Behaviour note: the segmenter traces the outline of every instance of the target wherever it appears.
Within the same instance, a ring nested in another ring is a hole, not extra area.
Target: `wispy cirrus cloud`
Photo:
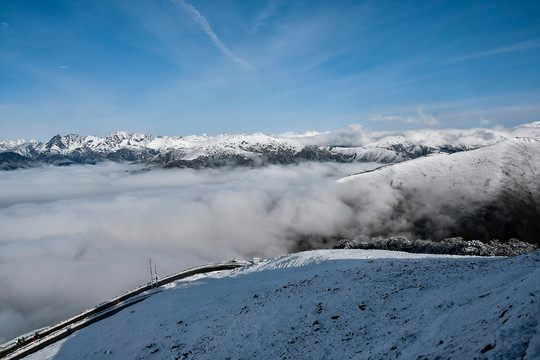
[[[262,10],[259,14],[255,19],[255,23],[250,32],[251,34],[255,34],[261,26],[265,25],[266,21],[277,13],[277,10],[284,4],[283,0],[270,0],[268,6]]]
[[[371,121],[378,122],[393,122],[393,121],[410,123],[417,124],[421,124],[430,126],[434,126],[439,124],[439,120],[433,116],[424,113],[421,107],[417,107],[417,116],[406,116],[398,115],[384,116],[380,114],[370,118]]]
[[[490,124],[490,120],[485,118],[482,115],[479,120],[480,124],[486,126]]]
[[[197,9],[190,4],[182,0],[171,0],[181,8],[202,30],[207,34],[214,44],[221,52],[232,60],[246,67],[251,68],[253,67],[245,61],[237,56],[226,46],[223,43],[215,33],[206,19]]]
[[[13,31],[9,23],[4,21],[0,22],[0,32],[6,34],[13,33]]]
[[[497,55],[519,51],[540,47],[540,39],[537,39],[500,47],[485,51],[472,53],[466,55],[460,56],[450,59],[450,62],[457,62],[467,60],[475,59],[484,57]]]

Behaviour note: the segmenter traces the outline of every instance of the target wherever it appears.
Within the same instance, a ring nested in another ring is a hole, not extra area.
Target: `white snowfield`
[[[513,138],[496,144],[473,150],[450,154],[437,154],[379,168],[372,172],[366,172],[344,178],[338,181],[342,183],[367,182],[376,185],[387,184],[395,189],[421,187],[430,192],[444,194],[450,191],[463,193],[463,197],[473,198],[490,197],[504,189],[513,193],[517,192],[515,184],[519,182],[519,189],[526,194],[540,194],[540,182],[536,181],[540,173],[540,140],[531,138]]]
[[[236,270],[217,273],[189,281],[182,281],[111,317],[73,334],[61,342],[28,357],[29,359],[321,359],[540,359],[540,251],[512,258],[482,258],[410,254],[398,252],[354,250],[319,250],[283,256]]]

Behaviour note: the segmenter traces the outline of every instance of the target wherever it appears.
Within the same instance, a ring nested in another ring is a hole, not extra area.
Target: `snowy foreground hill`
[[[62,341],[28,357],[36,359],[319,359],[540,359],[540,251],[511,258],[482,258],[409,254],[400,252],[353,250],[317,250],[278,257],[255,265],[173,283],[142,302],[73,334]]]

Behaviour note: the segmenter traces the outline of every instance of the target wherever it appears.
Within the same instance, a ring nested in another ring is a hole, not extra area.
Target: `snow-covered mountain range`
[[[26,358],[30,360],[67,359],[386,359],[537,359],[540,355],[540,251],[512,258],[483,258],[410,254],[398,252],[355,250],[320,250],[283,256],[235,270],[179,281],[158,289],[145,300],[123,310],[115,315],[74,333],[62,340]]]
[[[290,164],[306,161],[322,161],[349,162],[353,161],[393,163],[437,153],[451,153],[474,149],[495,143],[514,136],[525,136],[536,137],[540,136],[540,127],[536,122],[525,126],[507,130],[481,129],[402,132],[385,132],[375,133],[353,126],[343,130],[323,133],[287,134],[272,136],[261,134],[244,135],[192,136],[179,137],[157,136],[117,132],[105,137],[70,135],[63,136],[57,135],[48,141],[43,142],[18,140],[0,142],[0,169],[13,169],[44,164],[66,165],[73,164],[93,164],[105,161],[146,163],[150,166],[200,168],[230,165],[235,166],[257,166],[271,164]]]
[[[228,166],[257,166],[271,164],[289,164],[312,160],[323,161],[349,162],[354,160],[390,162],[412,158],[439,151],[450,152],[464,150],[468,148],[451,146],[437,147],[420,146],[402,142],[395,142],[362,148],[304,144],[297,140],[279,138],[261,134],[245,135],[194,136],[182,137],[154,137],[147,135],[118,132],[105,137],[71,135],[63,136],[57,135],[47,142],[8,142],[0,143],[0,168],[7,169],[37,165],[42,163],[59,165],[80,164],[92,164],[108,160],[119,162],[124,161],[146,163],[152,166],[198,168]]]

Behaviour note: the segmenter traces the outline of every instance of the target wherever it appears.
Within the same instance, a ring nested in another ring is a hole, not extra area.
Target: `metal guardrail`
[[[154,293],[151,293],[136,299],[133,298],[157,287],[162,286],[175,281],[197,275],[211,272],[235,269],[250,264],[247,261],[233,261],[215,264],[208,264],[184,270],[151,283],[141,286],[100,304],[68,319],[46,328],[37,332],[38,338],[36,339],[32,337],[22,338],[21,342],[12,344],[0,349],[0,359],[5,360],[14,360],[21,359],[30,354],[38,351],[68,336],[74,332],[115,314],[125,308],[145,300]]]

